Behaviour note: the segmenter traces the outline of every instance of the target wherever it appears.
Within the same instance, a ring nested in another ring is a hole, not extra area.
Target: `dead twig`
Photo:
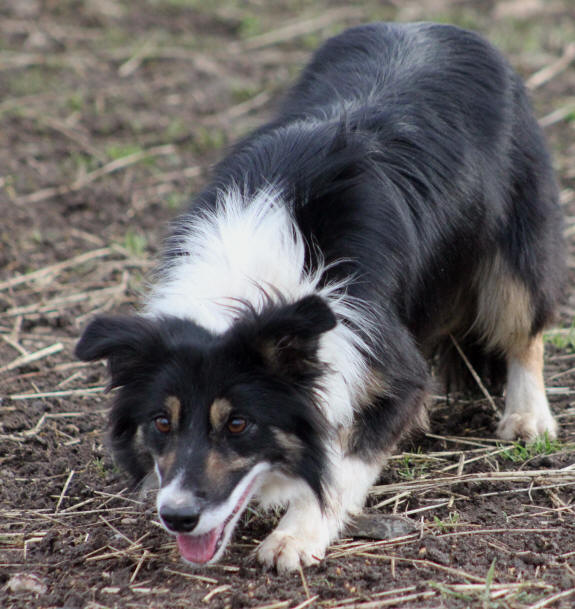
[[[236,119],[248,113],[265,105],[272,97],[272,93],[266,90],[243,102],[227,109],[215,115],[208,117],[205,122],[208,125],[221,122],[223,121]]]
[[[512,482],[529,481],[540,478],[558,483],[564,481],[575,483],[575,470],[563,469],[547,470],[500,471],[480,473],[476,473],[439,477],[432,479],[423,479],[387,485],[375,486],[370,490],[372,495],[390,494],[408,490],[413,491],[420,491],[438,490],[442,487],[475,482]]]
[[[498,413],[498,409],[493,399],[484,385],[476,371],[474,369],[469,360],[461,348],[458,343],[451,334],[450,337],[458,353],[464,362],[466,366],[472,375],[477,384],[489,403],[492,408],[494,412]]]
[[[304,609],[308,607],[314,603],[319,597],[319,595],[315,595],[315,596],[307,598],[306,600],[299,604],[291,608],[292,609]]]
[[[118,68],[118,74],[120,77],[125,78],[131,75],[136,71],[137,71],[147,55],[152,51],[156,43],[154,39],[148,39],[135,51],[129,59]]]
[[[125,169],[146,159],[155,156],[164,156],[176,153],[176,149],[172,144],[153,147],[146,150],[136,152],[115,160],[79,178],[70,184],[45,188],[29,194],[17,197],[16,204],[25,205],[35,203],[49,199],[56,196],[60,196],[81,190],[93,182],[109,174]]]
[[[0,368],[0,373],[3,373],[39,360],[59,352],[64,348],[62,343],[57,343],[29,354],[21,356],[9,363],[1,367]]]
[[[7,396],[9,399],[18,401],[23,400],[50,398],[86,396],[99,393],[104,393],[107,388],[103,386],[50,392],[44,392],[21,394],[14,394]],[[44,415],[36,427],[43,425],[44,421],[43,419],[50,418],[56,418],[60,416],[84,416],[84,413],[65,413],[61,414]],[[38,432],[36,431],[22,432],[26,435],[33,435]]]
[[[575,112],[575,102],[571,102],[557,109],[539,120],[540,125],[544,128],[549,127],[565,119]]]
[[[538,71],[526,80],[526,84],[527,88],[534,90],[539,87],[548,82],[569,67],[572,61],[575,60],[575,43],[570,43],[565,48],[561,57],[554,62]]]
[[[228,48],[230,52],[235,53],[241,50],[254,50],[288,41],[314,32],[335,23],[346,19],[359,18],[364,15],[364,11],[359,8],[346,6],[348,7],[341,7],[326,11],[320,16],[297,21],[282,27],[248,39],[238,43],[231,43]]]
[[[485,585],[486,579],[458,569],[439,564],[429,560],[408,558],[392,555],[375,554],[366,552],[358,552],[357,556],[381,560],[385,560],[389,561],[394,560],[405,563],[409,563],[445,572],[459,577]]]
[[[109,256],[115,253],[125,254],[125,250],[120,248],[106,247],[83,253],[69,259],[37,270],[26,274],[17,276],[0,283],[0,291],[8,288],[12,288],[25,283],[43,280],[52,280],[56,275],[65,270],[85,263],[92,260]]]
[[[554,603],[558,600],[566,598],[575,595],[575,588],[571,588],[571,589],[555,594],[544,599],[534,604],[529,606],[528,609],[542,609]]]
[[[106,288],[78,293],[69,294],[66,296],[55,298],[42,305],[34,304],[10,309],[0,314],[0,317],[11,317],[23,315],[38,315],[52,313],[61,313],[63,304],[72,306],[79,303],[105,298],[117,296],[124,293],[127,286],[125,280],[121,284]]]
[[[61,505],[72,480],[75,474],[75,470],[72,469],[69,474],[63,487],[55,508],[55,515],[59,512]]]
[[[333,607],[333,609],[378,609],[386,607],[393,607],[401,604],[408,603],[426,598],[437,596],[437,592],[433,591],[424,592],[390,598],[349,604],[340,604]]]

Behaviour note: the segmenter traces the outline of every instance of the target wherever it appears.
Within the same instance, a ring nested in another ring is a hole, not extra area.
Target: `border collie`
[[[182,558],[197,565],[219,560],[243,511],[253,498],[263,505],[288,507],[275,530],[258,546],[259,561],[285,572],[319,561],[347,521],[359,511],[390,450],[424,415],[432,370],[443,368],[450,379],[457,367],[456,342],[485,379],[506,377],[506,399],[496,435],[507,440],[557,434],[543,385],[543,328],[550,322],[560,297],[563,269],[562,221],[550,158],[519,78],[495,49],[475,33],[445,25],[376,23],[348,29],[319,48],[273,119],[238,143],[214,169],[212,180],[173,227],[156,277],[141,313],[133,316],[101,316],[91,321],[76,348],[81,360],[108,359],[112,387],[119,388],[111,413],[111,440],[116,460],[139,481],[154,470],[159,482],[157,506],[161,524],[176,537]]]

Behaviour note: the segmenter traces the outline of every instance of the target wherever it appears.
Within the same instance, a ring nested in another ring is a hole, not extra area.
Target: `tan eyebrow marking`
[[[233,409],[232,404],[226,398],[219,398],[213,402],[210,408],[209,414],[211,426],[215,430],[221,429],[229,417],[229,416]]]
[[[170,417],[170,419],[173,429],[177,429],[179,426],[181,415],[181,401],[175,396],[168,396],[165,401],[165,407]]]

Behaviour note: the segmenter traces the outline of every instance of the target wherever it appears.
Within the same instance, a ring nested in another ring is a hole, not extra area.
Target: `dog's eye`
[[[168,434],[171,430],[171,422],[168,417],[164,415],[160,415],[154,419],[154,424],[157,430],[158,431],[163,434]]]
[[[247,425],[247,421],[243,418],[238,416],[234,416],[229,419],[227,423],[227,430],[232,434],[239,434],[246,430]]]

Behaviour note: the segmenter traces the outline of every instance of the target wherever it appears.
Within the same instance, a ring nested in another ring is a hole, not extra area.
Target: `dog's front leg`
[[[386,342],[385,359],[381,368],[373,370],[362,400],[363,406],[357,409],[357,415],[351,427],[340,426],[329,440],[328,469],[324,481],[325,504],[322,510],[315,495],[307,485],[293,481],[294,492],[289,496],[289,507],[274,532],[262,542],[257,552],[259,560],[267,566],[276,566],[279,571],[292,571],[303,565],[318,563],[323,557],[330,543],[337,539],[346,523],[362,510],[368,491],[377,478],[387,456],[404,433],[422,421],[428,380],[427,366],[407,331],[397,324],[395,336]]]
[[[276,567],[279,572],[287,572],[296,570],[301,566],[313,565],[323,559],[329,544],[339,536],[343,527],[351,517],[361,511],[369,488],[375,482],[381,467],[381,463],[368,463],[359,458],[336,455],[332,457],[330,482],[326,489],[326,505],[322,510],[316,497],[309,488],[303,486],[299,495],[290,500],[288,509],[276,528],[262,543],[257,550],[257,558],[268,567]]]
[[[291,501],[287,510],[274,531],[262,542],[257,551],[258,560],[270,568],[275,566],[279,572],[287,572],[297,570],[301,565],[306,566],[319,562],[324,556],[330,541],[330,536],[328,519],[321,509],[316,497],[310,491]]]

